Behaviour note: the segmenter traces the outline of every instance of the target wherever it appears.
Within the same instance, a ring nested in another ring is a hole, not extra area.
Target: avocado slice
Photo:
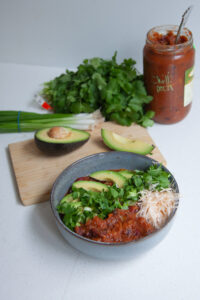
[[[88,132],[67,127],[61,127],[57,127],[47,128],[39,130],[35,133],[35,142],[38,148],[42,151],[49,154],[54,154],[54,155],[66,153],[70,152],[76,149],[81,146],[88,141],[90,135]]]
[[[69,194],[67,195],[63,198],[62,199],[60,202],[60,204],[62,204],[66,202],[70,203],[68,202],[75,202],[79,200],[77,199],[73,199],[72,194]]]
[[[138,140],[133,140],[119,135],[106,129],[101,129],[101,135],[104,142],[109,148],[115,150],[120,151],[124,151],[136,153],[144,155],[151,153],[154,148],[155,148],[154,145],[149,144],[145,142]]]
[[[72,190],[74,188],[82,188],[88,191],[88,190],[97,191],[95,192],[100,192],[104,190],[106,191],[108,190],[108,186],[99,182],[91,181],[83,181],[85,180],[81,181],[82,180],[75,182],[74,182],[72,186]]]
[[[115,183],[119,188],[122,188],[126,182],[126,178],[117,172],[106,170],[107,171],[103,170],[105,171],[98,171],[91,174],[89,176],[95,179],[102,181],[111,181]]]
[[[119,175],[120,174],[127,178],[128,179],[129,179],[133,176],[134,172],[133,171],[125,170],[121,170],[123,171],[119,171]]]

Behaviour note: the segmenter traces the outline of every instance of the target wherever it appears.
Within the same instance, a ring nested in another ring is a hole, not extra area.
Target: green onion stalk
[[[26,132],[29,132],[44,128],[48,128],[56,126],[69,127],[76,129],[89,130],[93,129],[96,124],[103,121],[103,117],[101,115],[99,110],[93,113],[67,114],[56,114],[52,113],[48,114],[42,114],[29,112],[19,111],[0,111],[0,133]]]

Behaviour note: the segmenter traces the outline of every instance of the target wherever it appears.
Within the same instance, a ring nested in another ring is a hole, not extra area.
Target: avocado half
[[[85,131],[74,129],[67,127],[54,127],[50,128],[47,128],[39,130],[35,133],[35,142],[38,148],[42,151],[48,154],[55,155],[67,153],[72,151],[78,148],[88,141],[90,137],[89,133]]]
[[[118,151],[122,151],[131,152],[144,155],[149,154],[150,154],[155,147],[154,146],[154,145],[149,144],[140,140],[133,140],[119,135],[106,129],[101,129],[101,135],[104,142],[109,148]]]

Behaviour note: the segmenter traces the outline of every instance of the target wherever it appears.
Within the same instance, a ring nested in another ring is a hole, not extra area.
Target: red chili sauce
[[[155,43],[157,43],[163,45],[175,45],[176,37],[177,35],[171,30],[170,30],[166,33],[168,34],[163,34],[156,32],[153,33],[152,38],[151,40]],[[178,43],[180,44],[185,42],[189,40],[188,39],[186,36],[181,35],[179,38]]]
[[[103,220],[97,216],[92,219],[87,221],[86,224],[79,226],[75,227],[75,232],[80,235],[93,240],[103,242],[127,242],[139,239],[146,236],[151,233],[155,230],[153,226],[147,222],[143,217],[137,217],[137,212],[139,211],[139,207],[136,205],[134,206],[130,206],[128,210],[119,209],[113,210],[115,211],[107,216],[109,217]]]
[[[80,226],[75,226],[75,232],[80,235],[93,240],[97,241],[110,243],[111,242],[126,242],[139,239],[146,236],[156,230],[151,224],[149,224],[143,217],[137,217],[137,213],[139,210],[139,205],[135,205],[130,207],[126,210],[120,209],[116,209],[104,220],[96,216]],[[87,176],[83,177],[79,177],[76,181],[84,180],[95,181],[99,181]],[[113,183],[108,181],[102,183],[109,185],[113,185]],[[121,171],[119,170],[112,170],[115,171]]]
[[[154,28],[147,33],[146,42],[143,53],[144,77],[144,81],[147,92],[149,95],[153,96],[153,100],[147,107],[155,112],[154,120],[159,123],[166,124],[172,124],[178,122],[187,116],[190,110],[193,96],[192,89],[193,73],[194,59],[195,51],[193,47],[193,41],[192,34],[188,29],[184,28],[183,33],[180,37],[177,44],[175,42],[177,34],[177,29],[170,25],[168,26],[162,26]]]

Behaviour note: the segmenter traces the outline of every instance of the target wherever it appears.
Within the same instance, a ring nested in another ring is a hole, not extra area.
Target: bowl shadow
[[[40,241],[40,243],[44,248],[48,247],[50,251],[55,251],[56,255],[59,253],[60,254],[64,256],[68,255],[72,255],[75,256],[79,255],[79,251],[71,247],[64,239],[60,233],[55,223],[51,210],[49,202],[50,201],[38,204],[37,203],[34,207],[30,220],[30,227],[33,232],[34,230],[34,235],[36,234]]]

